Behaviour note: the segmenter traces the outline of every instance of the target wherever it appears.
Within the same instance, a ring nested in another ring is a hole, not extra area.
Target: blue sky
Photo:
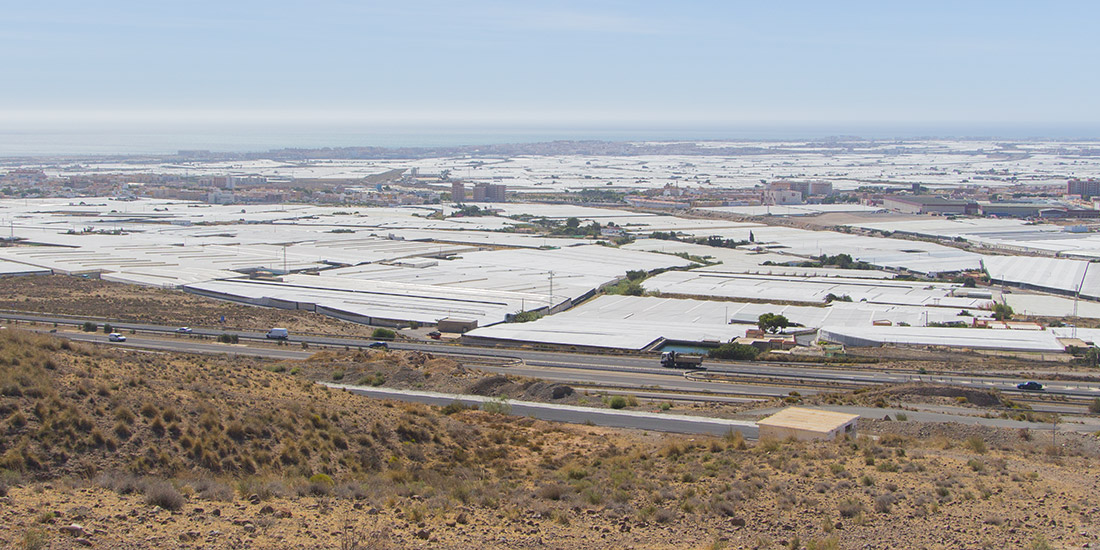
[[[84,124],[295,123],[491,126],[723,127],[733,125],[853,125],[1099,127],[1100,41],[1095,38],[1100,2],[699,2],[339,1],[125,1],[79,2],[42,0],[5,6],[0,22],[0,122],[10,127],[69,126]]]

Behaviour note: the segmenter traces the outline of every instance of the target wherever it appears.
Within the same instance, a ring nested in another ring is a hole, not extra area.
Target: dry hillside
[[[961,437],[888,435],[833,443],[745,442],[735,434],[723,439],[682,437],[561,425],[479,411],[378,402],[324,389],[296,374],[269,371],[270,364],[249,360],[138,352],[71,344],[59,339],[8,330],[0,334],[0,547],[22,548],[524,548],[1080,548],[1100,540],[1097,457],[1054,449],[1040,452],[987,442],[980,432]]]

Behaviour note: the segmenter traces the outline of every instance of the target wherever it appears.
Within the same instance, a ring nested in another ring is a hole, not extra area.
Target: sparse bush
[[[840,547],[839,538],[835,536],[830,536],[821,540],[811,540],[807,541],[805,546],[806,550],[838,550]],[[826,523],[831,527],[832,527],[831,521]]]
[[[225,502],[232,501],[234,494],[233,488],[224,483],[211,479],[204,478],[193,481],[189,484],[199,498],[204,500]]]
[[[883,494],[875,498],[874,505],[875,511],[879,513],[889,513],[893,504],[896,502],[897,497],[892,494]]]
[[[235,334],[223,333],[217,337],[216,341],[220,343],[235,344],[239,343],[239,336]]]
[[[88,321],[83,323],[82,328],[83,332],[96,332],[98,329],[98,325],[93,322]]]
[[[538,489],[537,494],[542,499],[558,501],[564,497],[568,490],[568,486],[556,483],[553,483],[544,485]]]
[[[1037,535],[1032,541],[1028,547],[1029,550],[1053,550],[1053,546],[1049,543],[1043,535]]]
[[[21,543],[23,550],[41,550],[47,547],[49,543],[49,538],[46,532],[42,529],[38,527],[32,527],[23,532]]]
[[[502,397],[484,402],[480,405],[482,410],[489,413],[506,415],[511,413],[511,406],[503,395]]]
[[[747,444],[743,435],[742,432],[730,429],[724,437],[727,443],[728,447],[737,450],[743,450],[747,448]]]
[[[392,330],[384,328],[375,328],[372,333],[372,338],[378,340],[394,340],[396,337],[396,333]]]
[[[617,395],[610,398],[608,402],[609,407],[613,409],[622,409],[627,406],[627,402],[626,398],[620,395]]]
[[[147,418],[152,418],[158,415],[158,410],[156,406],[152,403],[146,402],[140,410],[141,415]]]
[[[853,498],[849,498],[841,501],[837,504],[838,511],[842,517],[849,518],[853,517],[863,512],[865,508],[862,502]]]
[[[365,386],[374,386],[372,387],[382,386],[386,380],[385,376],[381,373],[376,372],[360,377],[356,385]]]
[[[147,504],[154,505],[172,511],[179,510],[184,505],[184,497],[172,484],[166,481],[159,480],[146,482],[144,491]]]
[[[475,407],[470,407],[456,400],[445,406],[441,408],[441,413],[448,415],[454,414],[471,408],[477,408]]]
[[[675,511],[665,508],[661,508],[656,511],[654,515],[654,519],[657,523],[662,524],[668,523],[675,519],[676,515]]]
[[[986,442],[979,436],[969,436],[966,441],[966,446],[976,453],[981,454],[985,454],[987,451]]]
[[[1090,413],[1100,414],[1100,398],[1096,398],[1089,404],[1088,409]]]

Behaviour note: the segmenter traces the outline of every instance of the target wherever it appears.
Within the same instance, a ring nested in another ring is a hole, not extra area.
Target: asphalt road
[[[579,424],[590,424],[607,427],[626,428],[689,434],[707,434],[720,436],[739,431],[745,438],[756,439],[758,432],[755,422],[683,415],[594,408],[535,402],[509,400],[502,402],[510,415],[527,416],[543,420]],[[374,398],[394,399],[440,406],[444,406],[457,402],[470,406],[481,407],[485,402],[497,401],[488,397],[353,386],[337,384],[326,384],[327,386]]]
[[[509,413],[551,421],[680,433],[722,435],[739,430],[746,438],[755,438],[757,434],[755,423],[749,421],[720,419],[673,414],[615,410],[521,401],[508,401]],[[144,350],[256,356],[277,359],[306,359],[314,352],[291,346],[252,346],[217,343],[181,335],[175,337],[127,335],[127,342],[109,342],[105,334],[64,331],[60,335],[78,341],[93,342],[116,347]],[[326,384],[331,387],[345,389],[356,394],[378,398],[395,399],[442,406],[455,402],[476,406],[493,399],[488,397]],[[904,411],[912,421],[955,422],[1015,428],[1049,429],[1050,425],[927,411]],[[597,369],[593,375],[593,381],[614,382],[652,382],[661,384],[660,389],[668,391],[670,387],[689,391],[696,386],[675,386],[676,378],[664,373],[647,378],[642,374],[628,374],[625,378]],[[577,368],[555,369],[542,368],[529,371],[514,367],[480,367],[489,370],[545,377],[544,373],[557,371],[560,376],[575,380],[579,375],[589,371]],[[849,407],[823,407],[875,418],[899,412],[892,409]],[[1093,432],[1097,427],[1096,423],[1059,423],[1058,430]],[[731,393],[761,391],[752,386],[727,390]],[[712,390],[715,383],[699,383]]]
[[[721,374],[726,381],[685,380],[684,371],[659,367],[655,356],[590,354],[465,346],[423,342],[392,342],[390,348],[460,356],[511,358],[523,360],[523,367],[510,367],[510,372],[565,382],[588,383],[627,387],[647,387],[732,394],[785,395],[791,390],[810,395],[815,387],[826,389],[919,381],[1034,395],[1057,395],[1076,398],[1100,398],[1100,383],[1085,383],[1039,380],[1046,388],[1041,392],[1021,392],[1014,385],[1022,380],[1001,375],[978,375],[966,373],[926,375],[877,369],[873,367],[849,368],[820,368],[786,364],[711,361],[706,363],[708,374]],[[303,343],[358,348],[372,341],[356,338],[291,335],[289,348],[273,348],[280,351],[270,352],[268,346],[250,354],[281,358],[301,358],[289,351]],[[0,313],[0,318],[80,326],[84,320],[54,316]],[[174,333],[177,327],[112,321],[113,326],[122,331],[135,330],[154,333]],[[198,339],[180,338],[176,351],[211,352],[197,344]],[[243,340],[268,341],[263,333],[230,331]],[[193,328],[193,334],[214,337],[227,332],[219,329]],[[216,353],[249,353],[242,351],[212,351]]]

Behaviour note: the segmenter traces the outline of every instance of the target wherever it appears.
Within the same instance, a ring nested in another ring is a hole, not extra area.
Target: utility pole
[[[1085,268],[1083,271],[1081,279],[1075,293],[1074,308],[1073,313],[1074,321],[1072,335],[1073,338],[1077,338],[1077,326],[1079,322],[1078,315],[1078,303],[1081,289],[1082,289],[1088,270],[1092,262],[1086,262]]]
[[[554,272],[550,270],[549,275],[549,297],[548,314],[552,313],[553,305],[553,280]]]
[[[287,275],[287,255],[286,257],[287,246],[285,243],[283,246],[283,275]]]

